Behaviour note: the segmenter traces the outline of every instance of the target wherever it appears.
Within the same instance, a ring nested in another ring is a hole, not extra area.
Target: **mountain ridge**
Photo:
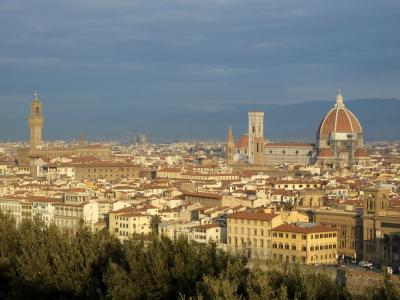
[[[154,142],[169,142],[174,140],[225,139],[229,125],[231,124],[236,138],[247,131],[247,112],[254,109],[254,105],[242,104],[223,105],[211,111],[207,106],[202,109],[193,109],[169,106],[155,108],[147,107],[137,108],[134,102],[127,105],[115,105],[88,107],[83,103],[79,110],[60,109],[43,104],[45,122],[44,123],[43,135],[45,139],[70,139],[79,137],[79,133],[83,132],[86,137],[102,137],[108,139],[125,141],[139,133],[144,133]],[[264,125],[265,138],[271,140],[280,140],[313,141],[319,124],[325,114],[334,106],[334,101],[311,100],[299,103],[287,104],[257,104],[257,110],[265,112]],[[345,101],[345,105],[357,116],[363,128],[366,141],[391,140],[400,140],[400,99],[359,99]],[[27,124],[28,106],[25,110],[20,107],[13,109],[9,108],[1,113],[0,124],[0,140],[27,140],[29,133]]]

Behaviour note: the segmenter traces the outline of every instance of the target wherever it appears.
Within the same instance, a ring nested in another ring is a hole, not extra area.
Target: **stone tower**
[[[263,131],[264,127],[263,123],[264,119],[264,112],[248,112],[248,126],[249,124],[248,131],[249,141],[248,158],[250,164],[264,164],[264,138]]]
[[[30,128],[30,142],[31,148],[34,148],[42,144],[42,139],[43,117],[42,110],[42,106],[40,101],[38,100],[36,92],[35,91],[33,100],[31,103],[31,109],[30,114],[28,119],[28,123]]]
[[[234,163],[234,159],[235,145],[233,133],[231,126],[230,125],[228,132],[227,140],[226,145],[226,150],[227,164],[228,166],[233,164]]]

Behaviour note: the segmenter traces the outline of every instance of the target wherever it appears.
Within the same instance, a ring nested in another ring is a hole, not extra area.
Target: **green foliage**
[[[153,215],[151,218],[150,223],[151,230],[153,234],[157,235],[158,233],[158,226],[161,222],[162,221],[161,216],[157,215]]]
[[[47,227],[40,221],[24,221],[17,227],[10,217],[0,213],[0,299],[193,299],[248,299],[252,300],[271,299],[277,300],[292,299],[352,299],[346,288],[346,273],[342,273],[339,281],[333,280],[325,274],[306,269],[297,265],[284,265],[271,262],[263,263],[257,262],[249,264],[245,258],[240,256],[232,256],[218,249],[215,244],[199,245],[181,238],[174,242],[167,238],[154,236],[148,241],[130,240],[122,244],[105,231],[93,234],[83,226],[73,234],[65,234],[53,226]],[[358,299],[398,299],[399,295],[388,275],[384,285],[379,288],[372,288],[363,295],[358,296]]]

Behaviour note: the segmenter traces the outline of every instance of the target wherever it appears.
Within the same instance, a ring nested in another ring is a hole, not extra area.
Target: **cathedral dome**
[[[334,155],[331,149],[321,149],[319,153],[318,157],[323,158],[333,158],[334,156]]]
[[[360,123],[354,114],[350,110],[346,108],[343,102],[343,98],[339,91],[337,96],[335,105],[327,114],[322,120],[319,126],[317,133],[317,139],[324,136],[326,137],[333,133],[363,134],[363,132]]]
[[[249,144],[249,138],[247,134],[244,134],[243,136],[242,134],[236,143],[235,147],[237,148],[246,149],[248,148]]]
[[[360,148],[361,149],[357,149],[354,153],[354,157],[359,158],[365,158],[369,157],[369,156],[368,152],[364,149]]]

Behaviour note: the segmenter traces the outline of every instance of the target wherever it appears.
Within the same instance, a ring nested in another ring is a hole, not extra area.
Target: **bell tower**
[[[42,109],[42,105],[40,101],[38,99],[37,94],[35,91],[33,100],[31,103],[31,107],[30,114],[28,119],[28,123],[30,128],[30,142],[31,148],[34,148],[42,144],[42,139],[43,118]]]
[[[248,152],[249,164],[264,164],[264,112],[259,112],[255,111],[248,113],[248,129],[249,143],[248,148],[249,146]]]
[[[233,164],[234,162],[234,157],[235,145],[233,133],[231,126],[230,125],[228,132],[227,140],[226,145],[226,152],[227,164],[228,166]]]

